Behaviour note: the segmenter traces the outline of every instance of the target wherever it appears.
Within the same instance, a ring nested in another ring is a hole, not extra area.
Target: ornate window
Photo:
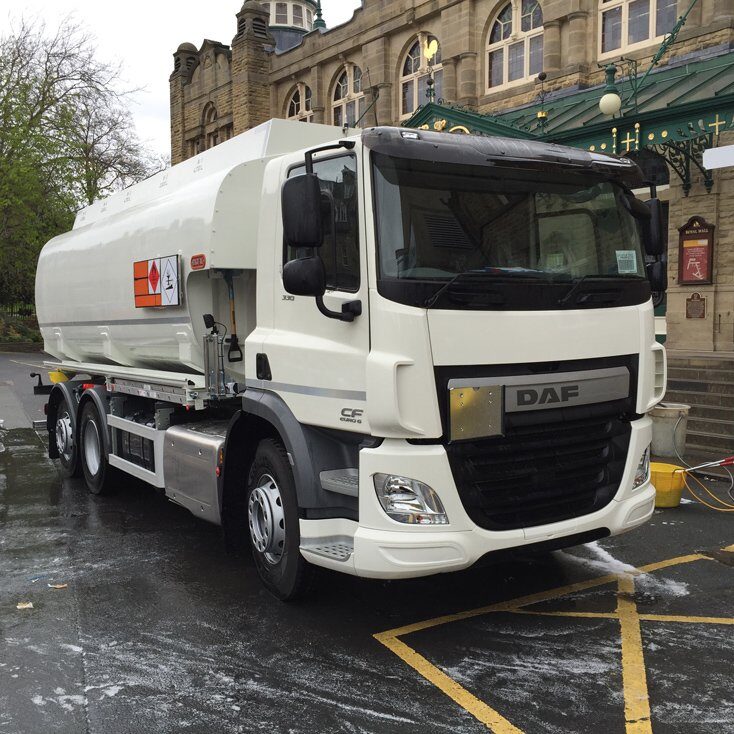
[[[188,151],[189,157],[195,155],[212,148],[225,141],[230,139],[233,135],[233,128],[232,123],[227,121],[227,118],[220,119],[215,106],[212,102],[208,102],[202,110],[201,123],[197,135],[188,141]]]
[[[673,28],[677,20],[677,0],[599,0],[599,46],[601,55],[616,55],[629,49],[651,44],[660,39]]]
[[[364,114],[366,107],[366,99],[364,95],[362,83],[362,72],[359,66],[348,63],[338,77],[334,89],[332,105],[333,117],[333,124],[340,127],[346,125],[353,128]]]
[[[303,11],[303,7],[299,5],[292,5],[293,17],[293,25],[302,27],[304,24]]]
[[[275,7],[275,23],[277,24],[288,25],[288,4],[284,2],[276,2]]]
[[[487,89],[491,91],[501,86],[528,80],[538,75],[543,69],[543,14],[538,0],[513,0],[500,10],[490,28],[487,44]]]
[[[401,72],[401,102],[400,113],[401,119],[405,119],[415,112],[420,106],[428,102],[428,81],[430,77],[429,67],[433,68],[434,89],[436,102],[443,97],[443,78],[441,50],[438,40],[433,36],[426,33],[420,33],[406,55]]]
[[[301,121],[302,122],[311,122],[313,117],[312,96],[312,91],[310,87],[303,83],[299,82],[295,90],[289,100],[287,108],[287,118]]]

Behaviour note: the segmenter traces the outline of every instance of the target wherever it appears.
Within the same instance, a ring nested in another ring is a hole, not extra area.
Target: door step
[[[354,554],[354,539],[347,536],[336,536],[329,538],[324,538],[301,545],[301,550],[315,555],[342,562],[346,562]]]
[[[359,471],[355,468],[349,468],[340,470],[328,471],[324,471],[320,473],[321,486],[325,490],[353,497],[358,497],[359,481]]]

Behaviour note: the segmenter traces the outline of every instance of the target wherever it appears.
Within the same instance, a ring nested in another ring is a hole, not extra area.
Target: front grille
[[[458,491],[467,513],[478,526],[491,530],[509,530],[561,521],[591,513],[607,505],[617,492],[625,466],[631,430],[629,420],[623,417],[625,400],[596,405],[506,415],[505,435],[501,437],[449,444],[446,448]]]

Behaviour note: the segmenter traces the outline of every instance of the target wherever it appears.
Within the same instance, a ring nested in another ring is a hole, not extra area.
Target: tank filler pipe
[[[234,363],[243,361],[243,354],[238,339],[236,322],[235,301],[235,297],[233,280],[233,276],[231,272],[224,272],[224,278],[228,288],[229,303],[230,309],[231,330],[228,354],[228,363]]]

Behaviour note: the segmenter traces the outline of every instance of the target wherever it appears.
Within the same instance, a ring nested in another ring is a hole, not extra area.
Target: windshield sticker
[[[633,250],[621,251],[617,250],[616,254],[618,270],[618,274],[637,274],[638,270],[637,263],[637,253]]]

